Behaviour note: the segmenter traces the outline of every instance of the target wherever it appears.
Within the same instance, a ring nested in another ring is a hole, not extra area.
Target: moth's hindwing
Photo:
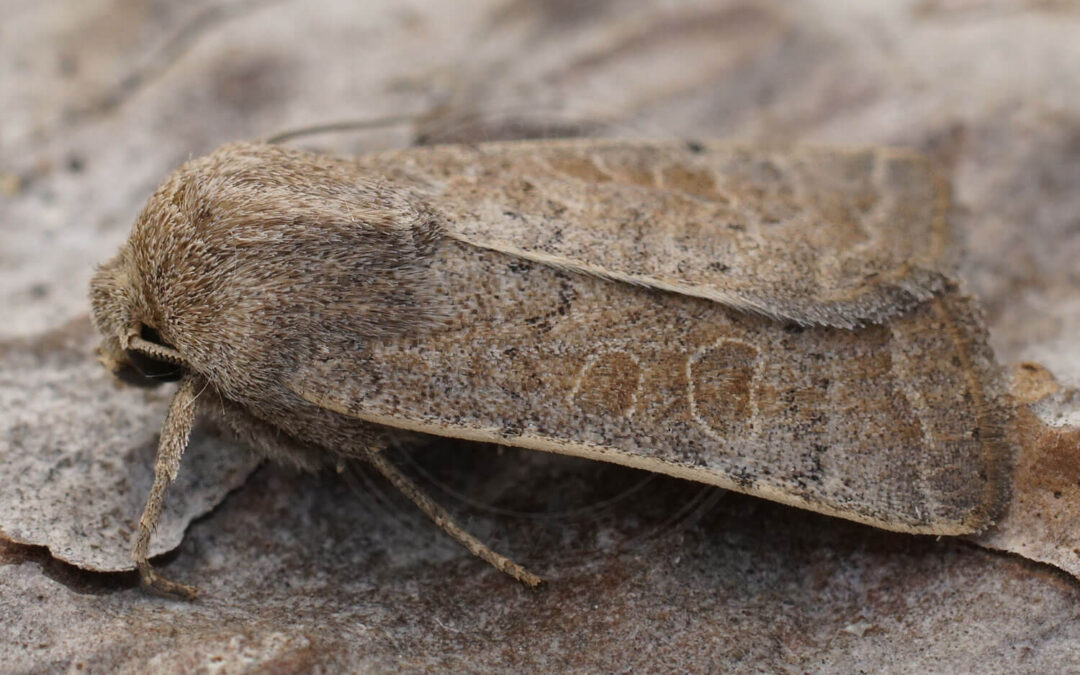
[[[936,177],[923,157],[895,149],[774,148],[709,143],[574,140],[418,148],[360,158],[365,169],[422,192],[445,217],[449,235],[473,244],[588,273],[706,298],[802,323],[845,326],[878,321],[908,309],[938,291],[952,265],[947,213],[949,197],[946,183]]]
[[[1006,487],[1007,447],[1001,442],[1002,412],[985,334],[969,300],[948,290],[891,321],[854,330],[802,326],[742,312],[711,301],[573,273],[506,254],[447,240],[433,259],[432,270],[452,315],[444,330],[368,344],[356,352],[334,353],[300,370],[291,384],[295,392],[326,409],[393,427],[598,459],[695,480],[890,529],[918,533],[959,534],[984,529],[1000,507]]]

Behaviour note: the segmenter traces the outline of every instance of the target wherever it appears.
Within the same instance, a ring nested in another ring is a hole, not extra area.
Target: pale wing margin
[[[881,148],[775,147],[731,144],[588,139],[417,148],[361,158],[361,162],[422,192],[446,218],[446,235],[477,247],[500,251],[555,267],[697,297],[799,323],[854,327],[900,314],[939,292],[952,273],[956,251],[948,222],[949,190],[923,157],[904,150]]]

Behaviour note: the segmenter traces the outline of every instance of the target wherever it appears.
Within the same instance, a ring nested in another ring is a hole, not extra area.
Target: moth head
[[[367,175],[351,162],[264,144],[233,143],[183,165],[168,176],[146,203],[118,255],[99,269],[90,290],[95,321],[103,335],[102,360],[117,373],[128,365],[154,381],[176,378],[187,368],[205,377],[225,396],[241,403],[285,394],[283,383],[298,365],[329,344],[352,344],[415,332],[438,321],[428,262],[441,238],[441,221],[422,198],[380,176]]]
[[[148,387],[179,380],[184,372],[185,362],[179,352],[164,340],[159,331],[149,323],[149,313],[141,310],[131,287],[125,249],[114,258],[98,268],[91,282],[90,293],[93,320],[103,338],[97,350],[99,361],[122,382]]]

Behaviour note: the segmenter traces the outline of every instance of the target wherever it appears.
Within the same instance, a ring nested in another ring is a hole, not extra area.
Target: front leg
[[[171,581],[154,571],[148,560],[149,546],[152,533],[160,519],[168,486],[176,477],[182,455],[188,443],[195,416],[198,386],[202,379],[188,371],[182,379],[179,388],[172,399],[162,429],[154,469],[154,482],[138,525],[138,532],[132,555],[140,575],[140,580],[143,586],[164,596],[185,600],[193,600],[198,593],[194,587]]]

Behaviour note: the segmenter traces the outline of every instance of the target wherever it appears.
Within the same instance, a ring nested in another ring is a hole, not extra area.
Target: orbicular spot
[[[636,406],[642,382],[642,371],[638,358],[626,352],[613,351],[600,354],[590,355],[586,360],[570,394],[570,401],[587,414],[619,417],[632,415]]]
[[[701,348],[689,357],[687,364],[688,398],[692,417],[710,435],[719,439],[729,439],[752,431],[757,409],[755,390],[755,376],[757,371],[758,349],[746,343],[722,338],[711,346]]]

